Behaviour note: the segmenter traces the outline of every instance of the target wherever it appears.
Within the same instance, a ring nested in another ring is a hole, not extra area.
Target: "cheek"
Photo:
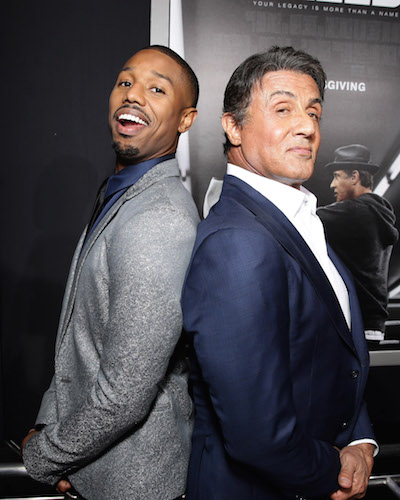
[[[178,123],[178,114],[175,110],[170,104],[153,103],[150,107],[153,114],[156,120],[160,127],[164,127],[166,129],[176,123]]]
[[[114,102],[115,101],[117,96],[117,92],[116,89],[113,89],[110,94],[109,99],[109,105],[112,106]]]
[[[271,130],[270,127],[267,128],[264,124],[256,127],[249,129],[246,135],[246,142],[250,145],[254,147],[255,146],[259,149],[269,150],[278,147],[282,141],[282,131],[275,129]]]
[[[180,122],[179,118],[175,114],[171,115],[170,113],[158,113],[157,118],[159,132],[167,136],[175,135],[178,129]]]
[[[109,115],[110,119],[112,118],[117,108],[117,100],[116,96],[114,92],[112,92],[109,98]]]
[[[320,146],[321,140],[320,132],[318,129],[318,131],[315,135],[315,154],[317,153]]]
[[[273,154],[274,150],[278,154],[281,150],[281,149],[285,147],[286,142],[285,140],[288,134],[287,130],[280,125],[282,124],[275,124],[270,121],[267,127],[264,128],[264,136],[263,138],[265,147],[271,149]]]

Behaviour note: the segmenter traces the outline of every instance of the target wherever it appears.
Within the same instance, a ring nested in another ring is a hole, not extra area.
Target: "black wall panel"
[[[37,2],[25,0],[2,6],[1,46],[2,50],[2,134],[0,188],[1,243],[0,248],[1,282],[0,286],[1,370],[2,384],[0,388],[3,437],[19,440],[34,422],[42,394],[49,384],[53,368],[54,343],[65,282],[74,247],[89,215],[98,183],[112,171],[114,158],[107,126],[108,96],[122,64],[137,50],[149,44],[150,30],[150,0],[45,1]]]

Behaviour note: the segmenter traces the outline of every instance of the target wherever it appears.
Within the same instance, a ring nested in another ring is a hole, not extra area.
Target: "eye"
[[[314,112],[310,112],[308,113],[311,118],[318,122],[320,121],[320,115]]]
[[[132,85],[133,84],[129,81],[123,81],[119,82],[118,86],[125,87],[131,87]]]
[[[165,93],[161,88],[157,87],[153,87],[150,90],[152,91],[150,92],[159,93],[165,94]]]

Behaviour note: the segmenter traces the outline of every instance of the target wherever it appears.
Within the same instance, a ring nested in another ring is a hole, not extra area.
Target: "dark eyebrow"
[[[297,96],[291,92],[290,91],[280,90],[275,90],[270,96],[270,98],[274,97],[276,95],[285,95],[292,98],[297,99]]]
[[[157,77],[160,78],[167,80],[173,87],[173,83],[170,77],[168,77],[168,76],[158,72],[155,70],[150,71]],[[120,71],[122,72],[127,71],[131,71],[135,68],[133,67],[127,66]]]
[[[309,105],[320,104],[322,107],[322,99],[320,98],[315,98],[311,100],[310,99]]]
[[[290,91],[282,90],[275,90],[269,97],[270,99],[276,95],[285,95],[292,98],[297,100],[297,96],[291,92]],[[316,104],[320,104],[322,107],[322,102],[321,98],[313,98],[308,102],[308,106],[309,106]]]

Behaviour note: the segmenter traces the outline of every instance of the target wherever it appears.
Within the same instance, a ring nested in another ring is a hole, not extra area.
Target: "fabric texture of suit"
[[[357,298],[350,274],[330,250],[330,256],[346,284],[349,294],[353,328],[350,332],[335,294],[325,274],[311,251],[295,228],[277,207],[243,181],[228,175],[225,179],[220,200],[200,225],[182,296],[184,327],[192,347],[192,379],[196,413],[186,500],[280,500],[288,498],[326,498],[338,488],[339,454],[333,446],[342,447],[354,440],[374,437],[363,400],[369,360]]]
[[[74,256],[66,288],[56,345],[55,372],[50,388],[44,395],[37,422],[47,426],[29,440],[24,448],[24,462],[30,475],[40,481],[54,484],[66,475],[79,493],[89,500],[163,499],[170,500],[184,493],[192,427],[192,405],[187,389],[187,368],[179,341],[182,327],[180,298],[183,281],[195,238],[198,214],[192,198],[179,179],[177,160],[168,160],[155,166],[125,192],[100,221],[82,249],[85,233],[81,237]]]

